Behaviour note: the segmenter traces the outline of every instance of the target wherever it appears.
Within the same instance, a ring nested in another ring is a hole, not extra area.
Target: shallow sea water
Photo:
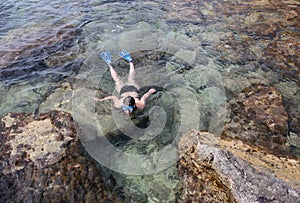
[[[254,79],[273,85],[280,90],[284,97],[288,110],[299,116],[299,81],[297,77],[297,64],[290,62],[286,69],[280,69],[273,60],[267,58],[265,62],[261,62],[266,42],[274,39],[254,33],[245,28],[246,32],[236,29],[242,24],[257,18],[255,10],[250,16],[246,8],[231,16],[221,9],[222,1],[210,1],[202,2],[187,0],[181,2],[169,1],[103,1],[97,0],[59,1],[10,0],[0,4],[0,92],[0,116],[13,112],[40,113],[55,109],[70,112],[76,122],[80,138],[88,153],[99,162],[99,166],[104,172],[107,183],[115,182],[111,188],[127,202],[172,202],[179,201],[178,194],[180,185],[176,173],[176,145],[181,133],[191,128],[210,131],[217,134],[221,133],[226,114],[226,101],[232,98]],[[125,80],[128,73],[128,64],[118,56],[118,51],[127,49],[132,55],[136,69],[136,82],[146,88],[155,85],[160,91],[151,97],[145,110],[139,113],[133,118],[128,118],[112,107],[110,102],[94,103],[92,96],[103,97],[114,93],[114,85],[107,67],[99,55],[103,50],[112,52],[113,65],[120,76]],[[299,136],[299,130],[296,123],[291,125],[291,134]],[[267,9],[261,11],[266,19],[270,17]],[[234,1],[230,1],[230,5],[241,6]],[[292,23],[289,27],[280,29],[292,30]],[[276,16],[280,21],[282,16]]]

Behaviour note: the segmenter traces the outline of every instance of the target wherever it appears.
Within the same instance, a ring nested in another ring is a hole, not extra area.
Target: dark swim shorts
[[[135,86],[131,85],[126,85],[122,87],[120,91],[120,95],[121,95],[126,92],[138,92],[138,90]]]

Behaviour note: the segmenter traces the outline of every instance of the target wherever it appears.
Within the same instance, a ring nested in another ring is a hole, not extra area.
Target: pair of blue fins
[[[101,55],[102,59],[108,64],[111,64],[111,56],[109,52],[103,52]],[[123,50],[125,51],[120,52],[119,55],[121,57],[127,61],[130,62],[132,62],[132,59],[130,55],[127,51]]]

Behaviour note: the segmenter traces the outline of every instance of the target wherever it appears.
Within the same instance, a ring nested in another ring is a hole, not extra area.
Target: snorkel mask
[[[136,107],[135,106],[135,99],[133,97],[129,96],[127,96],[124,100],[123,102],[122,109],[126,114],[130,114],[134,112],[132,111],[134,111]]]
[[[123,105],[122,108],[123,111],[129,111],[127,112],[132,113],[134,111],[134,107],[133,106]]]

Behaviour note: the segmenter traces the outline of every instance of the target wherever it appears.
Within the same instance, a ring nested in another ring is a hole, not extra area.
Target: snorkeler
[[[136,83],[134,78],[135,76],[135,72],[134,65],[132,61],[132,59],[129,53],[125,51],[123,51],[118,54],[122,57],[122,58],[129,62],[130,66],[129,74],[128,78],[128,82],[125,84],[121,81],[118,75],[114,69],[111,64],[111,59],[110,54],[109,52],[105,52],[101,54],[101,56],[105,62],[106,62],[110,69],[111,76],[115,82],[115,87],[121,98],[120,99],[117,97],[113,95],[101,99],[99,98],[93,98],[97,101],[99,101],[112,100],[116,108],[122,108],[123,111],[128,115],[133,113],[136,109],[140,109],[140,110],[144,109],[144,108],[146,104],[146,99],[152,94],[156,92],[156,88],[152,88],[145,93],[140,99],[138,93],[138,92],[140,88]]]

